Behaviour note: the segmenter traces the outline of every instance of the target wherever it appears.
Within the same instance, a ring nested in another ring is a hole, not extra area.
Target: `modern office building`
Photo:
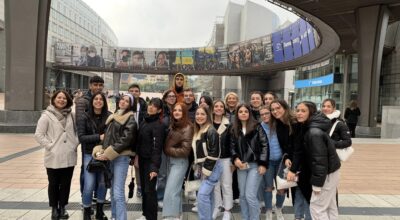
[[[260,5],[250,0],[246,0],[244,5],[233,2],[229,2],[224,16],[224,43],[225,45],[253,39],[270,34],[277,30],[280,24],[280,21],[278,16],[264,5]],[[222,76],[222,89],[221,96],[224,97],[226,93],[233,91],[237,93],[241,100],[246,100],[245,94],[248,92],[243,93],[242,88],[243,84],[250,84],[252,83],[242,82],[242,77],[232,76]],[[263,79],[257,79],[258,81]]]
[[[112,73],[102,73],[70,71],[54,71],[50,68],[55,61],[55,51],[58,49],[66,49],[64,48],[56,48],[56,43],[66,43],[66,45],[71,45],[75,44],[84,45],[87,47],[94,46],[114,47],[118,44],[118,40],[115,34],[108,24],[92,9],[85,3],[81,0],[75,0],[71,1],[67,0],[52,0],[51,4],[48,28],[47,47],[47,56],[46,58],[48,70],[47,72],[46,87],[52,90],[58,88],[70,88],[73,90],[77,88],[87,88],[89,77],[95,74],[101,75],[106,80],[106,87],[111,88],[112,86]],[[102,52],[98,49],[97,53]]]
[[[296,91],[294,103],[297,103],[303,100],[309,100],[315,102],[320,107],[324,99],[331,98],[336,101],[336,108],[343,112],[351,100],[358,100],[359,96],[358,85],[358,54],[356,53],[346,56],[340,53],[322,62],[311,65],[302,66],[296,69],[295,84]],[[377,109],[378,114],[376,115],[375,119],[378,124],[381,122],[382,112],[382,106],[400,106],[400,100],[398,96],[400,92],[400,22],[395,22],[388,25],[386,34],[382,59],[381,70],[379,84],[379,99]]]

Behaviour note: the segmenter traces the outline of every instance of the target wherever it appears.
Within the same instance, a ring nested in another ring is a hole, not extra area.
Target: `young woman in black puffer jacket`
[[[147,114],[139,127],[140,127],[138,135],[137,149],[137,153],[139,156],[139,168],[141,183],[141,187],[143,194],[142,202],[143,214],[147,220],[157,220],[157,194],[156,189],[157,177],[161,163],[161,153],[164,146],[165,134],[165,128],[162,119],[163,104],[161,99],[157,98],[152,98],[147,108]]]
[[[316,106],[313,102],[303,101],[296,106],[296,117],[298,122],[303,128],[303,138],[301,147],[296,147],[294,154],[294,158],[300,158],[302,168],[300,172],[310,174],[307,176],[302,174],[299,178],[299,186],[305,198],[310,198],[310,211],[312,219],[338,219],[338,210],[335,197],[336,195],[336,189],[339,183],[339,170],[341,165],[333,142],[328,134],[331,125],[330,121],[323,113],[317,112]],[[289,171],[287,179],[291,181],[295,180],[295,174]],[[311,195],[306,194],[311,191]]]

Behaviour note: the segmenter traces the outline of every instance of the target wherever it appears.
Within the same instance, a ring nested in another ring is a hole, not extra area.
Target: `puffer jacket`
[[[217,131],[217,132],[219,135],[220,143],[220,147],[221,151],[220,158],[231,158],[230,141],[230,134],[229,129],[230,131],[230,124],[228,118],[224,117],[223,116],[221,123],[218,128]]]
[[[343,149],[348,147],[352,145],[351,136],[349,129],[345,123],[339,118],[340,116],[340,112],[339,110],[335,110],[332,114],[327,115],[327,116],[331,121],[332,127],[336,121],[339,121],[336,126],[331,138],[334,142],[336,149]],[[330,131],[329,129],[328,134]]]
[[[93,149],[96,145],[100,144],[100,135],[105,133],[105,128],[103,131],[99,131],[99,127],[98,129],[96,123],[94,120],[89,114],[88,112],[84,112],[80,120],[77,121],[77,129],[78,133],[79,141],[81,144],[82,151],[87,154],[92,154]],[[109,112],[106,114],[102,115],[101,114],[99,119],[104,126],[106,121],[110,114]]]
[[[139,133],[138,134],[137,149],[136,151],[140,158],[146,159],[151,161],[150,172],[154,172],[158,173],[161,163],[161,153],[164,145],[165,137],[165,130],[164,125],[160,119],[159,113],[154,115],[147,115],[144,119],[140,125]]]
[[[322,113],[318,113],[312,116],[311,116],[309,124],[304,136],[304,141],[305,153],[308,154],[307,168],[311,170],[311,177],[310,182],[312,186],[318,187],[322,187],[328,174],[332,173],[336,171],[340,168],[341,164],[338,156],[333,142],[330,137],[328,133],[331,127],[331,123],[329,119]]]
[[[216,163],[219,158],[220,154],[219,139],[219,135],[213,126],[209,125],[198,132],[200,133],[194,136],[192,142],[192,146],[194,154],[194,163],[203,163],[202,173],[207,176],[210,176]]]
[[[131,146],[135,146],[137,138],[137,124],[134,118],[133,112],[130,111],[122,115],[117,112],[109,116],[106,122],[107,128],[103,145],[99,145],[94,148],[92,154],[95,159],[98,152],[103,153],[109,160],[113,160],[121,155],[134,156],[135,154]]]
[[[165,154],[168,156],[176,158],[188,158],[191,152],[192,148],[193,128],[190,123],[184,127],[175,128],[175,129],[171,128],[166,139],[166,143],[164,149]]]
[[[230,131],[231,139],[230,145],[232,157],[232,161],[233,163],[237,157],[243,162],[257,162],[258,165],[261,165],[268,169],[269,155],[269,144],[265,133],[261,125],[257,124],[255,128],[251,131],[244,135],[240,129],[240,133],[238,137],[235,137],[233,130]]]

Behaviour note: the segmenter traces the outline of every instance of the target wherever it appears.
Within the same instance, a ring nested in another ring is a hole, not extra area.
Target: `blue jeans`
[[[164,154],[163,150],[162,152],[161,163],[157,177],[157,200],[159,201],[163,201],[167,179],[168,165],[168,157]]]
[[[210,176],[207,177],[203,180],[202,181],[198,192],[197,199],[198,205],[197,203],[198,211],[198,216],[200,220],[212,220],[213,207],[213,199],[214,193],[213,195],[215,185],[217,184],[221,176],[223,171],[223,167],[221,162],[219,159],[216,163]]]
[[[279,167],[281,160],[274,161],[270,160],[269,161],[269,168],[263,177],[265,183],[265,187],[263,191],[264,196],[265,206],[267,210],[272,210],[272,197],[273,199],[272,191],[274,184],[275,177],[277,176],[278,172],[282,172],[283,171],[279,171]],[[278,208],[282,208],[285,198],[285,193],[281,194],[277,191],[276,198],[276,207]],[[268,189],[272,189],[269,192]]]
[[[104,203],[105,198],[106,194],[106,189],[104,179],[104,173],[102,172],[98,172],[94,173],[88,172],[86,168],[92,158],[92,154],[84,154],[84,160],[83,158],[84,164],[84,185],[82,197],[82,203],[84,207],[91,207],[92,202],[93,192],[96,188],[96,184],[98,187],[96,193],[97,202],[100,203]]]
[[[182,195],[181,197],[182,189],[182,184],[184,180],[186,171],[188,167],[188,158],[177,158],[169,157],[169,165],[167,170],[169,170],[168,174],[168,178],[166,184],[163,203],[162,216],[165,217],[179,217],[182,212]]]
[[[127,220],[127,213],[125,199],[125,183],[128,171],[129,164],[130,160],[130,156],[119,156],[112,161],[111,162],[111,171],[113,175],[111,191],[111,198],[112,196],[111,202],[112,218],[120,220]]]
[[[258,172],[258,167],[257,163],[251,162],[253,163],[249,163],[250,168],[245,170],[239,170],[237,171],[239,187],[240,195],[240,203],[242,220],[259,220],[260,214],[260,205],[257,196],[262,179],[262,176]]]
[[[311,218],[309,205],[308,203],[301,192],[300,188],[296,187],[295,197],[294,206],[295,218],[298,219],[304,218],[304,220],[310,220],[313,218]]]

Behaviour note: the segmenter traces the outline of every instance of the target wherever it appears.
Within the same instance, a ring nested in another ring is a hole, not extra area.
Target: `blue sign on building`
[[[303,80],[299,80],[295,81],[295,89],[305,88],[310,87],[315,87],[328,85],[333,84],[334,80],[334,75],[332,72],[331,74],[320,77],[315,78],[311,79]]]
[[[272,34],[272,43],[274,59],[274,63],[280,63],[284,61],[283,47],[282,44],[282,36],[280,31],[279,31]]]

